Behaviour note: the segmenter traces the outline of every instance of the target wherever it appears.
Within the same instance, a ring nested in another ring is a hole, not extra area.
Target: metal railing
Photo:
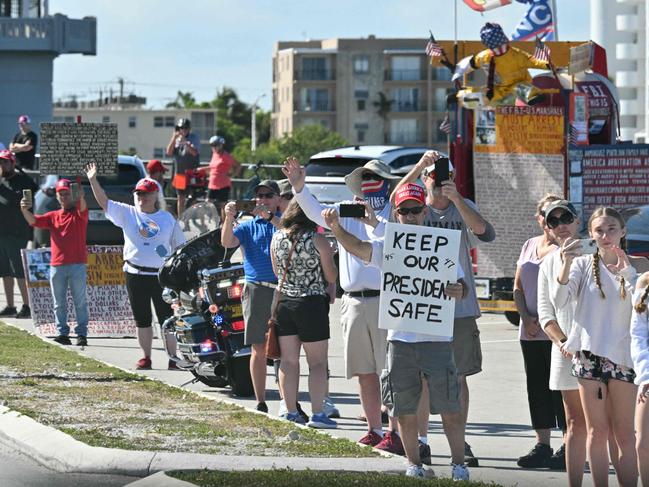
[[[294,71],[294,79],[300,81],[328,81],[336,79],[336,74],[335,70],[331,69],[299,69]]]
[[[385,80],[396,81],[420,81],[426,79],[421,69],[389,69],[385,71],[384,76]]]

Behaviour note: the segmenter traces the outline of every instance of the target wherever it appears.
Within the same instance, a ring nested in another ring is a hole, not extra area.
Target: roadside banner
[[[125,280],[123,270],[122,246],[88,246],[87,291],[87,301],[89,317],[88,337],[115,337],[136,336],[136,329],[125,284]],[[49,280],[51,251],[49,247],[38,249],[22,249],[22,256],[33,321],[36,333],[43,336],[54,336],[58,334],[55,323],[54,306]],[[68,322],[72,331],[76,325],[75,311],[70,291],[68,290],[67,302],[68,310]]]
[[[446,296],[443,291],[446,285],[457,281],[461,232],[457,230],[392,223],[388,223],[386,227],[382,268],[382,281],[380,299],[379,328],[427,334],[445,340],[453,337],[453,327],[455,300]]]

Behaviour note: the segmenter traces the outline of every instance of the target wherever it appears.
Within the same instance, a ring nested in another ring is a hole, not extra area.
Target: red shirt
[[[209,166],[210,170],[208,189],[215,190],[231,187],[231,180],[229,176],[229,171],[234,164],[234,160],[230,154],[224,151],[223,154],[213,153]]]
[[[88,210],[80,211],[75,207],[72,211],[59,210],[48,212],[42,215],[34,215],[36,221],[32,226],[50,230],[51,250],[51,260],[50,265],[57,266],[71,264],[87,264],[87,258],[86,239],[88,219]]]

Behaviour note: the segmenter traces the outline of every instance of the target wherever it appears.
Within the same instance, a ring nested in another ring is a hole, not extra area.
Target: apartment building
[[[445,114],[447,93],[450,89],[450,73],[447,68],[431,66],[425,53],[426,39],[381,39],[371,36],[362,39],[333,39],[297,42],[277,42],[273,53],[273,98],[271,135],[276,138],[290,133],[297,127],[312,124],[319,124],[342,135],[352,144],[391,144],[411,146],[424,146],[446,149],[446,135],[437,129]]]
[[[646,78],[649,71],[649,38],[647,30],[649,23],[649,0],[591,0],[590,28],[592,40],[606,48],[609,74],[617,86],[620,98],[619,107],[620,113],[621,135],[624,140],[634,140],[638,142],[649,142],[649,85]]]
[[[76,122],[77,116],[81,116],[82,122],[97,123],[116,123],[118,127],[118,148],[121,153],[136,155],[145,160],[167,158],[165,151],[174,129],[175,123],[179,118],[191,119],[192,131],[198,134],[201,142],[200,161],[210,160],[211,151],[208,141],[216,132],[216,109],[150,109],[145,107],[146,99],[131,96],[121,99],[117,97],[100,101],[78,102],[58,102],[54,104],[53,115],[53,122]]]

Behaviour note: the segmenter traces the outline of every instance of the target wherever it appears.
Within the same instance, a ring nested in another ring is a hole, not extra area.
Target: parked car
[[[621,213],[626,222],[627,230],[627,252],[632,255],[649,257],[649,205],[642,206],[621,210]]]
[[[353,199],[353,194],[345,187],[344,177],[358,167],[373,159],[379,159],[389,166],[393,174],[401,176],[406,174],[428,149],[424,147],[380,146],[371,146],[351,146],[318,153],[311,157],[306,167],[306,184],[311,193],[322,203],[333,203]]]
[[[133,204],[133,196],[132,192],[138,180],[146,176],[145,169],[143,163],[137,156],[118,155],[118,174],[107,176],[99,176],[98,180],[110,199],[126,203]],[[84,192],[89,212],[89,221],[87,233],[87,244],[120,245],[124,244],[122,231],[108,220],[96,201],[87,180],[84,175],[81,182],[81,187]],[[41,184],[41,188],[34,197],[34,214],[42,214],[61,208],[56,199],[54,187],[60,176],[47,175]],[[37,246],[49,246],[50,242],[48,230],[34,229],[34,241]]]

